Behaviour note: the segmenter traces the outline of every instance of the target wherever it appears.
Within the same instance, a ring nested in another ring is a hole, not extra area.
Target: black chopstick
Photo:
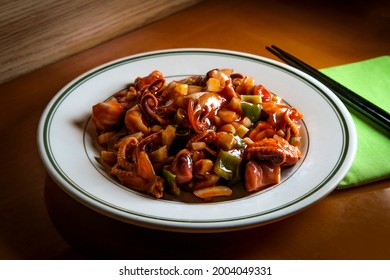
[[[330,89],[345,103],[368,118],[380,127],[386,134],[390,134],[390,114],[374,104],[337,82],[320,72],[314,68],[295,57],[283,50],[273,45],[270,47],[266,46],[266,49],[289,65],[294,67],[308,74],[322,83]]]

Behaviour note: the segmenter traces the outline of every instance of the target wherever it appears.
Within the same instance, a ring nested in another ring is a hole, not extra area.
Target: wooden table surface
[[[221,48],[261,55],[270,58],[275,58],[265,50],[265,46],[274,44],[292,52],[316,68],[322,68],[354,62],[389,54],[389,10],[386,1],[339,1],[335,3],[327,1],[286,1],[281,0],[265,1],[252,1],[212,0],[201,3],[100,45],[0,85],[1,97],[4,103],[0,111],[1,154],[0,163],[0,259],[115,259],[119,258],[136,259],[365,259],[390,259],[390,180],[383,181],[342,191],[336,190],[310,208],[282,221],[252,229],[234,232],[211,234],[190,234],[163,232],[135,227],[100,215],[75,201],[63,192],[47,175],[37,151],[37,126],[41,113],[54,94],[74,78],[93,67],[117,58],[141,52],[168,48],[187,47]]]

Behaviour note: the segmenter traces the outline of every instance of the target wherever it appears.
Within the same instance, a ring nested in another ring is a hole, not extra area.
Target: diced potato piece
[[[226,107],[240,114],[242,114],[241,102],[240,98],[239,98],[235,96],[234,97],[233,96],[229,102]]]
[[[164,131],[162,133],[162,145],[168,146],[167,147],[168,151],[170,147],[175,138],[176,134],[176,128],[172,125],[168,125]]]
[[[215,115],[214,117],[213,115],[213,120],[214,124],[218,127],[223,125],[224,123],[224,122],[219,116]]]
[[[163,146],[158,149],[150,153],[149,154],[149,159],[153,162],[164,162],[167,157],[168,157],[168,153],[167,146]]]
[[[227,151],[233,149],[236,143],[236,139],[234,138],[233,134],[224,132],[220,132],[219,134],[218,132],[218,141],[217,139],[218,144],[223,150]]]
[[[235,128],[232,124],[228,123],[230,124],[226,124],[220,127],[219,129],[222,131],[228,132],[229,133],[234,134],[236,133],[236,129]]]
[[[210,159],[200,159],[194,163],[194,169],[196,174],[204,175],[212,170],[213,170],[214,164]]]
[[[220,81],[218,79],[214,78],[209,78],[207,81],[206,86],[206,90],[209,92],[219,92],[221,90],[220,85]]]
[[[187,84],[183,84],[179,83],[181,84],[177,84],[174,89],[174,93],[180,95],[184,96],[188,94],[188,86]]]
[[[222,109],[218,111],[218,116],[226,123],[231,123],[239,119],[240,117],[240,115],[233,111]]]
[[[197,151],[205,149],[207,146],[205,142],[194,142],[192,143],[191,144],[191,145],[193,149],[193,150]]]

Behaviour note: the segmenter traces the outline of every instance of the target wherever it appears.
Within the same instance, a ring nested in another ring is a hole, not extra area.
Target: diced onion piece
[[[197,196],[203,199],[208,199],[213,197],[222,196],[231,196],[232,194],[232,189],[226,186],[213,186],[204,188],[201,189],[197,189],[192,192]]]
[[[243,138],[243,139],[247,145],[253,145],[254,143],[254,141],[248,137],[247,137]]]
[[[249,128],[251,127],[253,123],[252,122],[250,119],[251,118],[245,117],[241,120],[242,125],[243,125],[248,128]]]
[[[246,126],[242,125],[240,125],[236,130],[237,135],[241,137],[242,138],[244,137],[249,130]]]

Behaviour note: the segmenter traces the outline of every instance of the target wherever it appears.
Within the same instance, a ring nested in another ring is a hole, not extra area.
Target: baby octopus
[[[199,199],[209,200],[219,196],[223,197],[230,196],[238,188],[243,188],[248,192],[254,192],[279,183],[282,170],[296,164],[302,156],[300,148],[300,131],[303,114],[297,109],[292,107],[260,84],[256,84],[253,77],[233,72],[233,69],[213,69],[202,75],[189,76],[183,79],[168,82],[160,71],[152,71],[149,75],[137,78],[124,89],[92,107],[92,119],[98,135],[98,142],[101,146],[101,162],[109,168],[110,174],[126,187],[159,198],[164,197],[165,192],[180,198],[181,191],[191,192]]]

